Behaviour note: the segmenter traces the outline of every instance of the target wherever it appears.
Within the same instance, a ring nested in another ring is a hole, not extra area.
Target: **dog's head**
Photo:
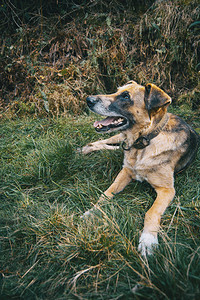
[[[151,123],[151,118],[157,114],[165,112],[167,110],[167,106],[171,103],[171,98],[163,91],[159,88],[153,84],[148,84],[144,87],[140,85],[133,81],[131,81],[122,87],[118,88],[117,92],[113,94],[105,95],[99,95],[91,96],[87,97],[87,103],[89,108],[94,112],[108,117],[101,121],[97,121],[93,124],[97,132],[109,132],[117,130],[123,131],[129,129],[133,127],[137,124],[142,127],[146,126]]]

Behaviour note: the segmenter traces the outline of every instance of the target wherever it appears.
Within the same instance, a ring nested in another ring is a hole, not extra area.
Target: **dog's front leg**
[[[139,241],[139,245],[138,249],[141,253],[144,256],[152,254],[153,249],[158,243],[158,239],[157,237],[160,224],[161,217],[170,203],[173,199],[174,198],[175,192],[174,188],[167,188],[157,187],[155,189],[157,193],[157,197],[154,203],[150,209],[147,212],[145,216],[144,224],[144,228]]]
[[[93,214],[100,206],[104,201],[106,198],[110,199],[116,194],[123,190],[130,182],[132,179],[132,177],[130,171],[126,168],[124,167],[120,172],[113,183],[100,197],[96,205],[91,209],[85,212],[82,217],[84,218],[89,216]]]
[[[116,194],[120,192],[129,184],[132,179],[131,173],[128,168],[124,167],[120,172],[113,183],[112,184],[101,196],[99,200],[100,201],[103,199],[105,199],[105,197],[110,199]]]
[[[124,138],[123,134],[118,134],[116,135],[104,140],[101,140],[91,143],[88,144],[82,148],[80,148],[79,147],[78,152],[84,153],[82,154],[87,154],[91,152],[96,151],[103,149],[114,150],[119,149],[119,145],[114,145],[117,144],[121,143],[124,139]]]

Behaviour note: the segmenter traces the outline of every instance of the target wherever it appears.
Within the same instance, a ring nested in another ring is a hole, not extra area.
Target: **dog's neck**
[[[145,125],[142,129],[137,128],[137,125],[133,126],[134,130],[132,128],[131,132],[126,132],[125,137],[125,139],[122,145],[122,148],[126,151],[132,150],[130,149],[132,148],[139,149],[143,149],[149,145],[152,139],[156,137],[162,130],[167,123],[169,118],[169,117],[166,111],[163,111],[158,114],[154,114],[151,118],[150,122],[146,127]]]

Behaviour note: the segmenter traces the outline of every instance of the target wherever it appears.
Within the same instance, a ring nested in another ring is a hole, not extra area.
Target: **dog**
[[[197,152],[199,138],[196,132],[178,116],[167,112],[168,107],[172,101],[169,95],[154,84],[149,83],[145,86],[139,85],[134,81],[130,81],[123,86],[118,88],[117,92],[109,95],[100,95],[90,96],[86,99],[89,109],[96,113],[107,117],[101,121],[96,121],[94,124],[96,131],[100,133],[119,131],[119,133],[107,139],[94,142],[83,147],[80,151],[84,154],[103,149],[118,150],[120,143],[124,151],[124,157],[123,166],[113,183],[101,196],[95,207],[86,212],[83,216],[85,218],[94,213],[94,211],[105,198],[111,198],[122,190],[134,179],[141,181],[145,180],[155,189],[157,196],[152,206],[145,214],[144,225],[142,233],[140,237],[138,249],[142,256],[146,256],[152,254],[154,249],[158,244],[158,233],[160,226],[161,217],[175,196],[174,181],[174,174],[182,171],[192,162]]]

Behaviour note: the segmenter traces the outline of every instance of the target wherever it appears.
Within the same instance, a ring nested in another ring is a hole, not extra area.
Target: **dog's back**
[[[172,115],[174,119],[175,119],[177,123],[176,130],[180,131],[184,130],[187,134],[187,138],[184,143],[184,145],[186,149],[185,151],[178,161],[175,167],[175,169],[174,171],[176,174],[181,172],[184,170],[191,164],[195,157],[197,153],[199,144],[199,136],[187,123],[177,116],[173,115]]]

